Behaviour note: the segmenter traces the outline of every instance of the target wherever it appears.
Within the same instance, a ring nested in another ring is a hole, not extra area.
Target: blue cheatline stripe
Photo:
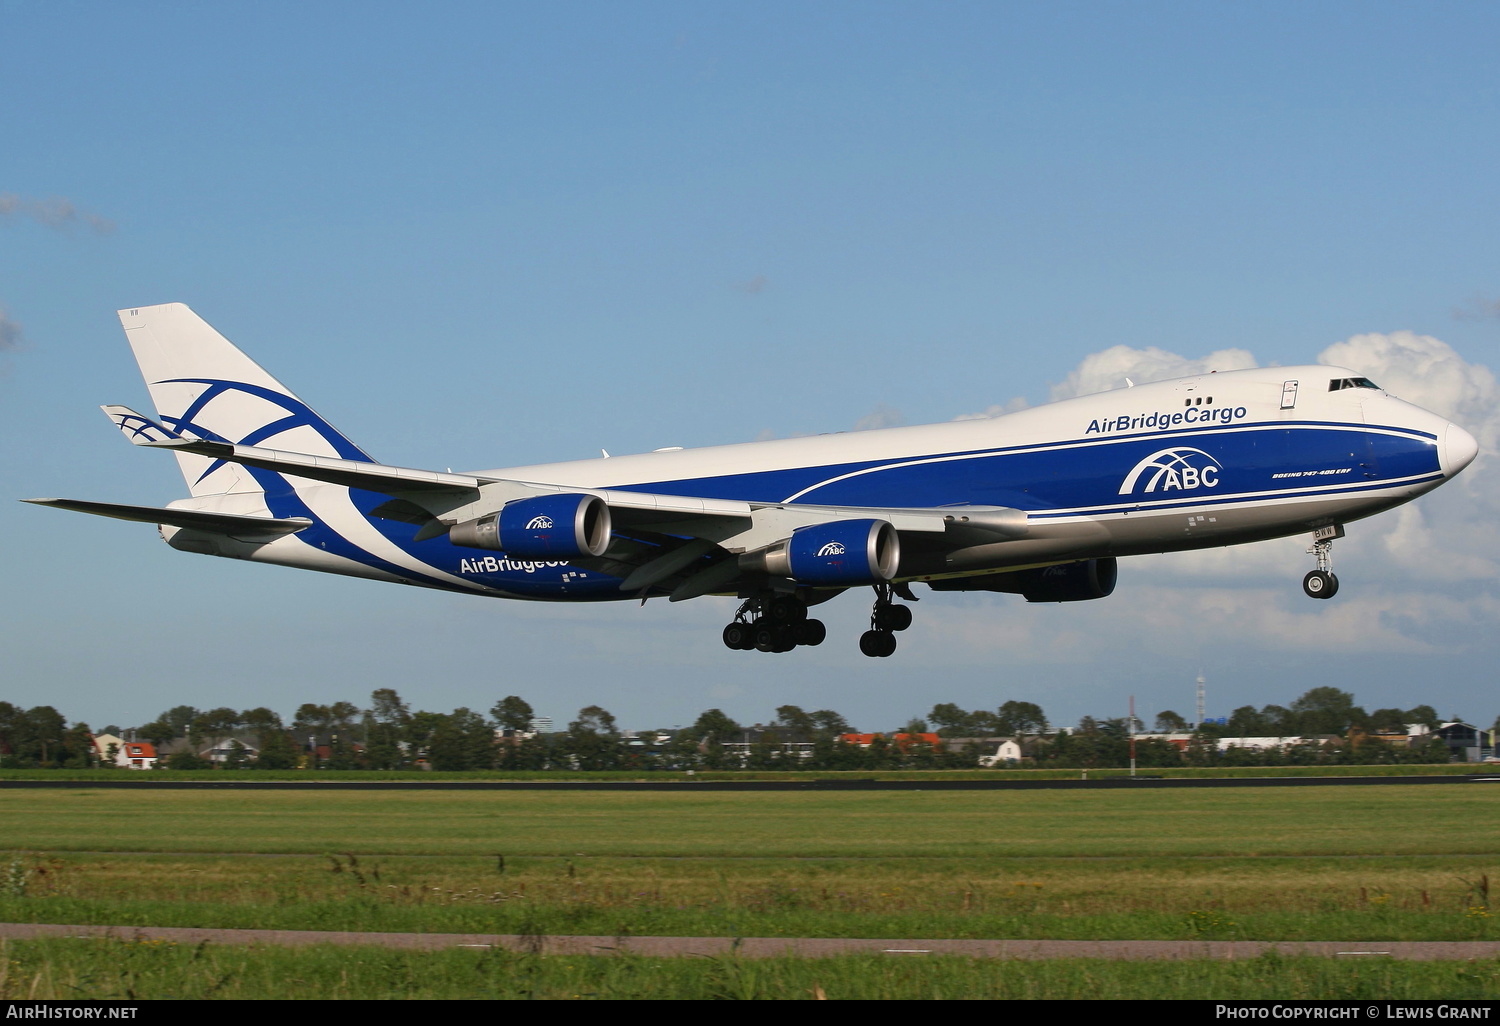
[[[1392,435],[1436,442],[1434,433],[1388,425],[1371,425],[1349,422],[1285,421],[1261,423],[1182,428],[994,447],[844,463],[835,463],[713,477],[687,478],[611,485],[615,490],[771,502],[789,502],[806,491],[827,485],[833,479],[933,463],[954,462],[1018,454],[1098,448],[1152,439],[1236,435],[1261,432],[1282,432],[1292,429],[1323,431],[1347,431],[1362,435]],[[789,491],[742,492],[731,491],[718,494],[700,490],[703,486],[728,485],[732,482],[770,484],[766,478],[820,474],[817,479],[800,482]],[[946,504],[961,503],[968,500],[954,499]]]
[[[1106,435],[1077,440],[1085,442],[1114,441],[1185,434],[1197,434],[1280,429],[1292,427],[1319,429],[1352,429],[1364,432],[1385,432],[1423,438],[1435,441],[1437,437],[1434,433],[1392,425],[1379,425],[1360,422],[1298,421],[1261,422],[1217,426],[1189,427]]]
[[[1155,447],[1193,442],[1213,464],[1226,494],[1277,493],[1275,473],[1317,471],[1350,473],[1385,485],[1434,473],[1440,469],[1430,433],[1320,424],[1293,428],[1272,425],[1230,426],[1191,432],[1150,432],[1112,438],[1026,445],[898,459],[886,459],[618,485],[619,489],[759,502],[799,502],[840,506],[899,506],[932,507],[971,503],[1050,511],[1119,507],[1118,491],[1136,461]],[[1292,484],[1284,495],[1305,490]]]
[[[1266,502],[1300,498],[1337,498],[1344,495],[1413,485],[1442,480],[1444,475],[1439,473],[1417,478],[1384,481],[1377,483],[1325,491],[1306,490],[1294,492],[1260,493],[1255,494],[1245,493],[1214,498],[1204,497],[1154,505],[1120,505],[1109,507],[1089,507],[1081,509],[1056,511],[1028,511],[1028,517],[1035,519],[1048,519],[1135,512],[1144,514],[1196,506],[1215,506],[1234,503]]]

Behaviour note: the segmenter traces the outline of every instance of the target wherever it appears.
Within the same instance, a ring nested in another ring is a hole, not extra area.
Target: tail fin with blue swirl
[[[176,303],[118,311],[163,428],[183,436],[366,462],[376,462],[184,304]],[[179,466],[193,496],[260,491],[261,487],[243,466],[190,453],[176,452]]]

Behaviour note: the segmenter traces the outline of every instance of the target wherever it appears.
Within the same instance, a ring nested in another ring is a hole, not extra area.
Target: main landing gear
[[[808,617],[808,603],[797,595],[770,592],[750,597],[740,607],[733,622],[724,627],[722,635],[725,646],[735,650],[758,650],[764,652],[787,652],[799,646],[817,646],[825,640],[827,632],[824,622]],[[885,657],[893,654],[897,646],[894,634],[910,627],[913,620],[911,607],[894,602],[895,596],[910,602],[918,601],[906,584],[876,584],[876,598],[871,615],[871,628],[860,637],[860,650],[869,657]]]
[[[861,636],[859,644],[862,653],[870,657],[887,657],[893,654],[897,646],[894,632],[904,631],[911,626],[913,615],[909,606],[895,604],[892,600],[893,588],[888,584],[875,585],[876,597],[871,616],[871,628]],[[899,585],[901,597],[915,600],[908,589]]]
[[[1344,536],[1345,532],[1340,524],[1318,529],[1314,536],[1314,543],[1306,552],[1315,556],[1318,568],[1307,573],[1303,580],[1303,591],[1310,597],[1318,599],[1330,599],[1337,593],[1339,586],[1338,578],[1331,572],[1331,552],[1333,541]]]
[[[723,629],[723,642],[729,649],[769,652],[787,652],[800,645],[813,646],[821,644],[826,638],[826,628],[822,621],[807,617],[807,605],[794,595],[774,594],[749,598],[738,610],[734,621]]]

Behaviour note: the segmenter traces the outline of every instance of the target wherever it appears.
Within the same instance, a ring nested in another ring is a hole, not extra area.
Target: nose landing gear
[[[1318,599],[1330,599],[1337,593],[1339,586],[1338,578],[1331,572],[1331,552],[1333,541],[1344,536],[1345,532],[1341,525],[1331,525],[1315,531],[1313,545],[1306,551],[1316,558],[1318,568],[1306,574],[1303,580],[1303,591],[1310,597]]]

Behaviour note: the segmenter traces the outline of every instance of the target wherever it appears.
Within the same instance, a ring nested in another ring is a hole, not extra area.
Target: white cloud
[[[1028,408],[1030,404],[1025,398],[1017,396],[1004,403],[991,405],[981,412],[961,414],[952,419],[957,421],[988,419],[1019,411]]]
[[[1051,386],[1051,397],[1053,401],[1125,387],[1127,378],[1138,384],[1211,372],[1253,368],[1259,366],[1252,354],[1242,349],[1228,349],[1216,351],[1198,359],[1191,359],[1154,347],[1138,349],[1122,345],[1117,345],[1087,357],[1062,381]]]
[[[1139,384],[1209,372],[1252,368],[1258,366],[1252,354],[1243,349],[1226,349],[1213,352],[1202,358],[1192,359],[1154,347],[1139,349],[1123,345],[1117,345],[1085,357],[1062,381],[1051,385],[1050,399],[1054,401],[1126,387],[1127,380]],[[1027,408],[1029,404],[1024,397],[1015,397],[1003,403],[992,405],[981,412],[960,414],[952,419],[957,421],[993,418]]]

